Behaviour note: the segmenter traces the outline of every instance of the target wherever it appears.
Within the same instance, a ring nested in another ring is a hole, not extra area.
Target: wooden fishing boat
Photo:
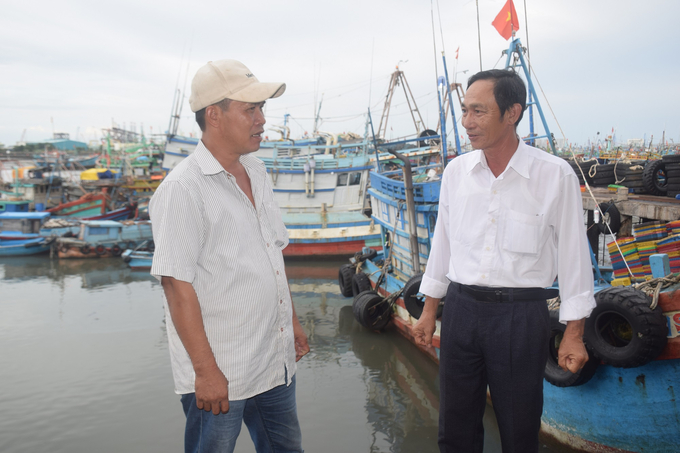
[[[542,433],[570,446],[589,452],[677,451],[677,437],[680,432],[680,414],[674,389],[680,380],[680,273],[663,272],[664,277],[641,286],[609,286],[610,274],[600,272],[594,259],[597,306],[586,322],[585,340],[592,358],[578,374],[572,374],[560,369],[555,361],[563,328],[553,309],[549,360],[546,366],[544,389],[544,407],[541,422]],[[372,173],[369,192],[373,209],[372,218],[381,230],[383,249],[376,254],[365,248],[339,270],[339,286],[344,296],[354,296],[353,307],[355,318],[369,329],[380,330],[390,324],[415,344],[412,329],[423,310],[424,296],[419,292],[420,282],[429,256],[438,208],[439,180],[425,181],[412,188],[407,183],[389,178],[385,173]],[[429,357],[438,363],[441,323],[437,320],[433,346],[425,348],[417,346]],[[510,49],[518,49],[519,40],[515,38]]]
[[[62,203],[55,207],[46,210],[54,216],[87,217],[101,215],[105,214],[107,209],[107,196],[102,193],[87,193],[77,200],[66,203]]]
[[[51,239],[39,237],[40,238],[26,239],[14,239],[8,240],[4,239],[0,239],[0,256],[25,256],[49,252],[52,240]]]
[[[105,220],[103,221],[80,221],[80,230],[77,237],[57,237],[54,243],[58,258],[103,258],[120,256],[126,249],[134,249],[145,242],[152,248],[153,238],[150,221],[128,221],[120,222]]]

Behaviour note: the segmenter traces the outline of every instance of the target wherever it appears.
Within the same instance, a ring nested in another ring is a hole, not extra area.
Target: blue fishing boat
[[[40,230],[45,222],[50,217],[50,213],[44,212],[8,211],[10,212],[0,212],[0,240],[14,240],[35,239],[40,237]]]
[[[153,246],[153,238],[150,221],[131,221],[121,222],[104,220],[102,221],[80,221],[80,230],[77,237],[60,237],[56,238],[54,245],[57,250],[59,258],[101,258],[121,255],[124,250],[135,248],[145,241],[151,250]]]
[[[153,252],[148,251],[128,249],[123,252],[121,256],[131,269],[138,270],[146,270],[150,269],[152,264],[153,258]]]
[[[50,250],[52,239],[38,237],[40,238],[26,239],[12,239],[10,240],[0,239],[0,256],[22,256],[33,255],[41,253],[45,253]]]
[[[274,195],[289,233],[290,243],[282,252],[289,257],[312,256],[347,256],[364,247],[380,247],[380,238],[378,229],[364,213],[366,192],[369,182],[369,172],[373,166],[367,142],[359,140],[350,142],[341,142],[334,145],[314,145],[302,146],[287,144],[269,144],[255,153],[264,163],[267,171],[271,176]]]
[[[654,280],[646,286],[610,287],[609,274],[600,272],[595,261],[594,273],[597,277],[596,292],[597,307],[586,323],[586,340],[591,358],[585,368],[575,375],[559,369],[555,361],[563,328],[556,318],[557,310],[551,310],[553,319],[549,359],[546,368],[544,387],[544,406],[541,424],[542,433],[570,446],[589,452],[656,452],[677,451],[677,438],[680,431],[680,413],[675,394],[680,374],[680,274],[670,274],[662,281]],[[394,179],[394,174],[376,172],[371,174],[370,196],[373,209],[372,219],[380,226],[383,248],[376,254],[365,248],[339,270],[339,285],[344,296],[354,296],[353,309],[358,322],[373,330],[380,330],[390,323],[406,337],[413,340],[412,328],[422,312],[425,297],[418,291],[428,258],[437,215],[440,183],[436,178],[413,184],[407,180],[424,172],[404,164],[404,180]],[[536,98],[523,58],[519,39],[513,39],[507,55],[516,54],[529,84],[529,92]],[[432,346],[421,350],[438,363],[441,325],[438,319]]]

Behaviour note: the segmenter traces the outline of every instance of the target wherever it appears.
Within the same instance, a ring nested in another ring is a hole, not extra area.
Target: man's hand
[[[215,415],[222,413],[227,413],[229,409],[228,390],[228,382],[226,378],[219,368],[215,365],[207,370],[196,373],[195,388],[196,403],[198,408],[207,412],[211,411]]]
[[[576,373],[583,368],[588,359],[588,355],[582,339],[584,330],[585,318],[577,321],[568,321],[558,352],[558,363],[561,368],[572,373]]]
[[[294,338],[294,342],[296,354],[296,362],[300,360],[303,356],[310,352],[310,348],[308,344],[307,336],[304,330],[296,318],[293,323]]]
[[[428,296],[426,296],[425,305],[421,316],[413,328],[413,333],[416,344],[423,346],[431,346],[433,335],[436,329],[436,314],[439,303],[439,299],[434,299]]]

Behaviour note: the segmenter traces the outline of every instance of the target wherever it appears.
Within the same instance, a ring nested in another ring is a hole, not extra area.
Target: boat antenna
[[[186,89],[188,77],[189,67],[193,42],[193,40],[195,29],[192,33],[187,58],[184,84],[182,92],[178,115],[178,122],[181,117],[182,107],[183,107],[184,101],[186,94]],[[176,123],[176,128],[178,125]]]
[[[373,66],[374,62],[374,49],[375,39],[374,37],[372,43],[371,63],[370,70],[369,83],[369,87],[368,106],[370,110],[371,101],[372,87]]]
[[[434,59],[433,59],[435,67],[435,75],[437,80],[438,80],[438,76],[437,55],[436,43],[435,28],[434,19],[433,4],[433,0],[431,0],[431,18],[432,22],[433,42],[433,47]]]
[[[481,40],[480,24],[479,13],[479,0],[476,0],[477,21],[478,31],[478,39],[479,55],[480,71],[482,71],[482,61]]]

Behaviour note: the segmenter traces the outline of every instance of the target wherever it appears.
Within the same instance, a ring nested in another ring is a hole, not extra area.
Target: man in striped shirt
[[[263,107],[267,99],[280,96],[286,89],[283,83],[260,83],[244,65],[233,59],[206,63],[193,78],[190,103],[202,132],[202,138],[195,150],[167,176],[154,195],[149,206],[156,248],[151,273],[161,280],[164,289],[168,337],[176,393],[180,394],[186,416],[185,447],[186,452],[232,452],[244,421],[258,452],[282,451],[301,452],[301,436],[295,401],[295,380],[296,362],[309,351],[307,337],[296,316],[286,278],[282,250],[289,242],[263,162],[249,154],[259,149],[265,122]]]

